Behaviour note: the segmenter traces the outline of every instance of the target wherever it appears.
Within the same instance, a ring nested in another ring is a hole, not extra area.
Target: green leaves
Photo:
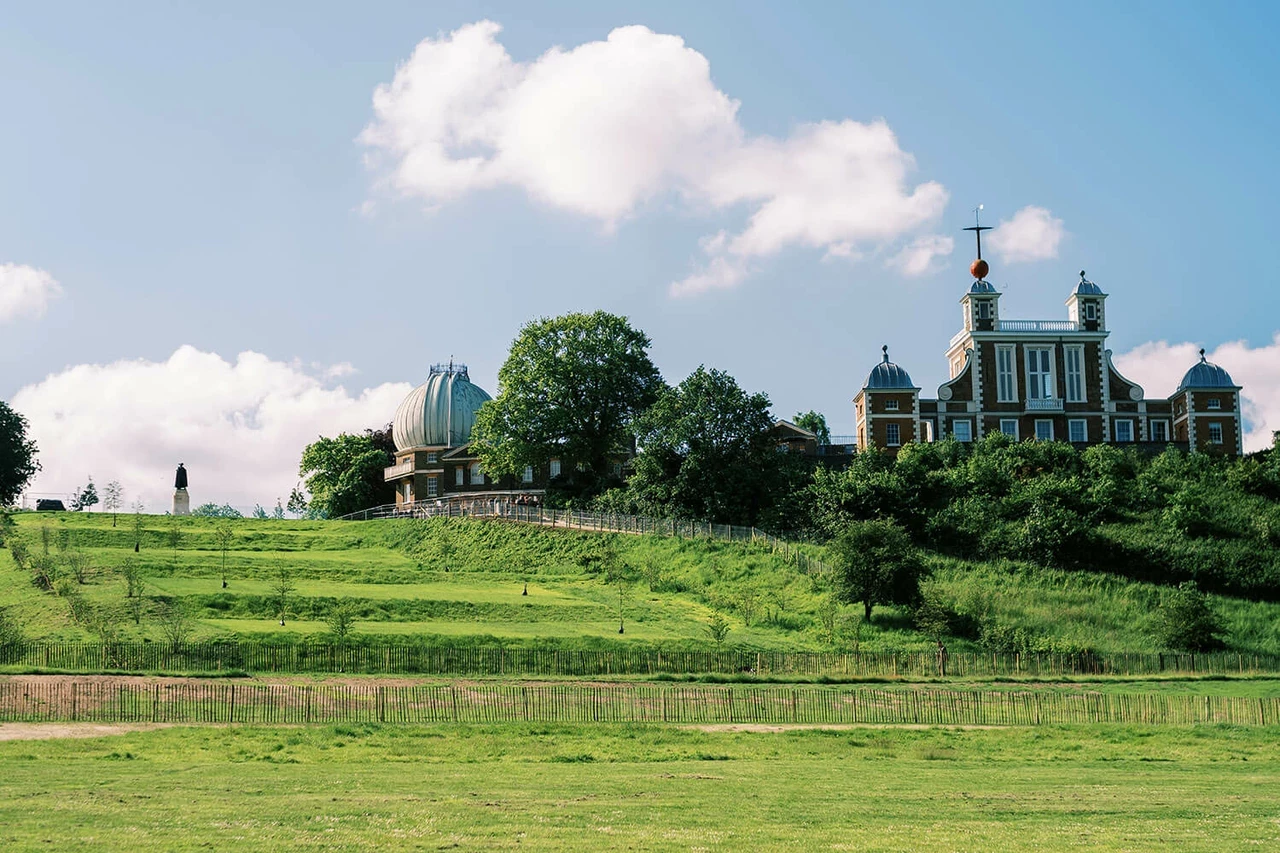
[[[344,433],[335,438],[321,438],[304,448],[299,469],[312,496],[311,507],[332,518],[388,502],[392,490],[384,483],[383,470],[395,460],[387,451],[378,448],[370,435],[352,435]],[[295,506],[291,495],[290,506]]]
[[[0,400],[0,508],[13,505],[29,481],[40,469],[40,464],[36,458],[37,450],[35,442],[27,437],[28,422],[25,417]]]

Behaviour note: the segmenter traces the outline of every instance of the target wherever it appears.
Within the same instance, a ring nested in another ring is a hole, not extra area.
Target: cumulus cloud
[[[250,508],[257,502],[270,507],[278,497],[286,497],[298,478],[298,464],[302,448],[317,437],[385,425],[411,386],[395,382],[353,392],[295,364],[274,361],[259,353],[242,352],[233,361],[184,345],[163,362],[136,360],[74,366],[19,391],[10,405],[28,417],[43,468],[30,489],[35,493],[63,494],[92,476],[99,487],[113,479],[122,482],[129,502],[141,498],[152,512],[170,507],[174,469],[180,461],[188,466],[193,505],[212,502]]]
[[[990,248],[1006,262],[1013,263],[1045,260],[1058,257],[1060,243],[1066,233],[1061,219],[1055,218],[1049,210],[1038,206],[1030,205],[1021,209],[1009,220],[1002,220],[987,238]]]
[[[918,238],[887,260],[886,266],[897,270],[904,275],[913,277],[923,275],[935,270],[940,265],[935,262],[948,256],[954,251],[955,240],[951,237],[936,235],[929,235]]]
[[[21,318],[38,318],[44,314],[50,301],[61,295],[62,289],[59,283],[46,271],[28,266],[8,263],[0,265],[0,325]]]
[[[607,38],[568,49],[553,48],[528,64],[515,62],[497,40],[499,25],[485,20],[420,43],[390,82],[378,87],[373,98],[374,118],[361,135],[369,163],[389,189],[436,206],[476,190],[513,185],[547,205],[591,217],[610,229],[656,197],[674,197],[697,213],[743,209],[749,217],[741,233],[727,235],[699,261],[701,269],[670,288],[675,296],[734,286],[748,274],[749,262],[792,246],[825,249],[828,256],[855,256],[856,243],[882,244],[901,238],[940,216],[948,200],[947,190],[934,181],[911,185],[915,163],[885,122],[830,121],[800,125],[785,139],[748,135],[737,120],[738,104],[715,86],[707,58],[677,38],[636,25],[614,29]]]
[[[1271,344],[1252,348],[1244,341],[1226,342],[1205,354],[1208,360],[1223,367],[1237,384],[1243,386],[1241,394],[1242,412],[1245,422],[1244,449],[1248,452],[1271,446],[1273,430],[1280,429],[1280,332],[1276,332]],[[1161,341],[1145,343],[1124,354],[1115,356],[1116,367],[1127,377],[1139,383],[1149,396],[1168,396],[1174,392],[1186,371],[1199,360],[1199,346],[1192,343],[1171,343]]]

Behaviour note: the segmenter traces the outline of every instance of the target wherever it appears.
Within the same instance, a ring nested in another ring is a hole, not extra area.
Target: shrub
[[[1206,594],[1200,591],[1193,581],[1186,581],[1166,594],[1157,613],[1155,624],[1155,637],[1162,646],[1178,651],[1204,652],[1222,648],[1225,631],[1220,618],[1213,608]]]

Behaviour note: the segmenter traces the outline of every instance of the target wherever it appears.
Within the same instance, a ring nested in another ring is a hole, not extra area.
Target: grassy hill
[[[855,607],[831,611],[826,580],[806,575],[761,545],[540,528],[504,522],[452,519],[350,522],[241,519],[229,523],[232,535],[225,553],[218,547],[218,520],[122,515],[114,528],[109,514],[17,514],[17,533],[29,551],[64,567],[55,591],[40,590],[7,550],[0,550],[0,602],[30,639],[86,640],[99,635],[102,624],[84,613],[102,614],[123,639],[162,638],[159,616],[168,602],[179,602],[196,617],[193,639],[239,636],[280,641],[327,633],[326,617],[340,601],[349,601],[357,612],[354,633],[371,642],[551,644],[574,648],[630,643],[692,648],[710,645],[707,626],[717,611],[731,624],[725,644],[762,649],[927,649],[933,641],[915,631],[909,613],[878,607],[872,623],[862,624]],[[933,586],[960,613],[982,612],[1008,631],[1020,629],[1052,647],[1089,647],[1103,652],[1156,650],[1148,628],[1161,588],[1108,574],[1052,571],[1009,560],[986,563],[932,556]],[[1231,649],[1260,653],[1280,653],[1280,605],[1219,596],[1213,600],[1226,619]],[[618,634],[620,608],[617,588],[607,585],[595,565],[606,547],[635,572],[620,607],[626,633]],[[131,560],[144,581],[141,607],[131,608],[121,568]],[[281,628],[274,588],[282,571],[290,577],[286,624]],[[81,584],[68,574],[65,554],[80,552],[90,565]],[[961,631],[947,642],[954,651],[976,648],[975,636]]]

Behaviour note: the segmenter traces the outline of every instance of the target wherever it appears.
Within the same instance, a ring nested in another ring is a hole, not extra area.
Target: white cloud
[[[741,234],[726,235],[707,253],[706,268],[670,288],[675,296],[734,286],[747,274],[747,259],[765,257],[791,246],[825,249],[829,256],[855,256],[854,244],[891,242],[939,217],[947,201],[947,191],[937,182],[910,185],[915,165],[884,120],[824,122],[800,125],[787,139],[747,135],[737,119],[738,103],[714,86],[708,60],[676,36],[657,34],[640,25],[617,28],[603,41],[588,42],[568,50],[553,48],[530,63],[516,63],[496,40],[500,26],[486,20],[420,43],[392,81],[374,91],[374,119],[360,136],[385,187],[436,206],[475,190],[513,185],[546,204],[594,218],[609,229],[657,196],[676,196],[698,214],[744,206],[749,218]]]
[[[1002,221],[990,234],[987,239],[992,250],[1008,263],[1026,262],[1058,258],[1059,246],[1066,233],[1061,219],[1055,218],[1047,208],[1029,205],[1016,212],[1012,219]]]
[[[22,317],[37,318],[44,314],[50,301],[62,294],[62,287],[48,272],[28,266],[8,263],[0,265],[0,325]]]
[[[1280,331],[1270,344],[1254,348],[1242,341],[1224,343],[1206,354],[1208,360],[1226,369],[1237,385],[1241,385],[1242,412],[1245,422],[1244,448],[1246,452],[1258,450],[1271,445],[1273,430],[1280,429]],[[1171,344],[1162,341],[1145,343],[1124,354],[1115,356],[1116,366],[1125,376],[1142,385],[1149,397],[1164,397],[1173,393],[1184,375],[1199,359],[1199,346],[1192,343]]]
[[[886,261],[886,266],[908,276],[920,276],[933,271],[939,267],[934,262],[951,254],[954,250],[955,240],[951,237],[936,235],[929,235],[918,238]]]
[[[163,363],[140,360],[74,366],[19,391],[10,404],[28,417],[43,468],[30,489],[38,493],[66,493],[92,475],[99,486],[116,479],[126,488],[128,502],[142,498],[152,512],[170,507],[174,469],[180,461],[188,465],[192,504],[225,503],[248,508],[258,502],[269,508],[297,482],[301,449],[317,437],[386,425],[411,386],[395,382],[351,393],[293,364],[274,361],[259,353],[243,352],[232,361],[184,345]]]

